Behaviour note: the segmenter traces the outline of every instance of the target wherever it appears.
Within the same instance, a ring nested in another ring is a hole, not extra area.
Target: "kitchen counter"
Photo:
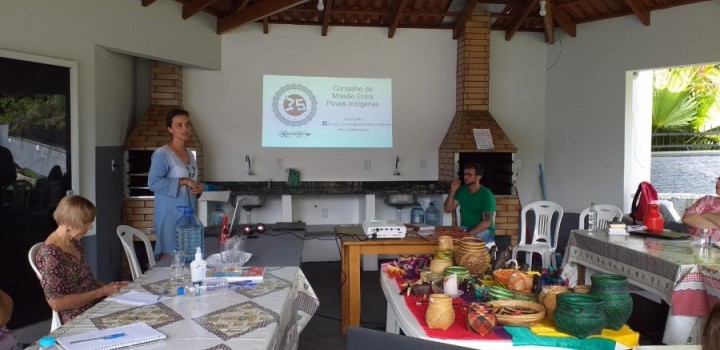
[[[291,189],[285,181],[263,181],[259,182],[207,182],[206,185],[213,190],[229,190],[235,193],[247,195],[255,195],[259,194],[268,195],[364,195],[368,194],[381,195],[393,193],[434,194],[445,194],[449,193],[450,184],[446,182],[434,181],[303,181],[298,189]]]

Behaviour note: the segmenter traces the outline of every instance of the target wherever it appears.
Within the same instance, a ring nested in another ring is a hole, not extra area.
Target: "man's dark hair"
[[[475,170],[477,176],[483,176],[484,174],[484,168],[480,164],[475,162],[471,162],[464,165],[463,170],[466,169],[471,169],[471,168]]]
[[[166,123],[167,127],[171,127],[172,125],[172,119],[176,116],[181,115],[185,115],[189,117],[189,112],[181,108],[172,108],[168,113],[166,119]]]

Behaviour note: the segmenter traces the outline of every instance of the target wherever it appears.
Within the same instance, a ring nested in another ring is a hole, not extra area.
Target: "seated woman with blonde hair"
[[[123,287],[127,285],[127,281],[105,284],[95,279],[90,268],[85,261],[84,249],[80,240],[92,227],[96,212],[95,206],[86,198],[79,196],[66,196],[61,201],[52,215],[59,227],[45,240],[45,245],[40,248],[35,259],[42,276],[41,283],[48,303],[52,309],[59,312],[62,324],[68,322],[88,309],[105,297],[113,294]]]

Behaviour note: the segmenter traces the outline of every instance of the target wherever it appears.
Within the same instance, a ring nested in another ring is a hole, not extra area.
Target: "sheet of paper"
[[[477,149],[494,149],[494,145],[491,133],[489,129],[473,129],[473,132]]]
[[[204,191],[198,199],[198,201],[209,201],[224,202],[228,202],[228,201],[230,197],[230,191]]]
[[[158,300],[158,295],[136,291],[130,291],[123,294],[117,295],[112,296],[107,298],[107,300],[129,305],[140,306],[154,304],[158,302],[166,299],[168,297],[162,296]]]

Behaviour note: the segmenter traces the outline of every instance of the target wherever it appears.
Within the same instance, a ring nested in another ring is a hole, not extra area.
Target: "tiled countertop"
[[[329,181],[303,181],[298,189],[291,189],[286,182],[276,181],[264,182],[206,182],[211,188],[217,190],[229,190],[235,193],[251,195],[257,194],[270,195],[362,195],[369,194],[382,195],[394,193],[435,194],[449,194],[449,183],[436,181]]]

